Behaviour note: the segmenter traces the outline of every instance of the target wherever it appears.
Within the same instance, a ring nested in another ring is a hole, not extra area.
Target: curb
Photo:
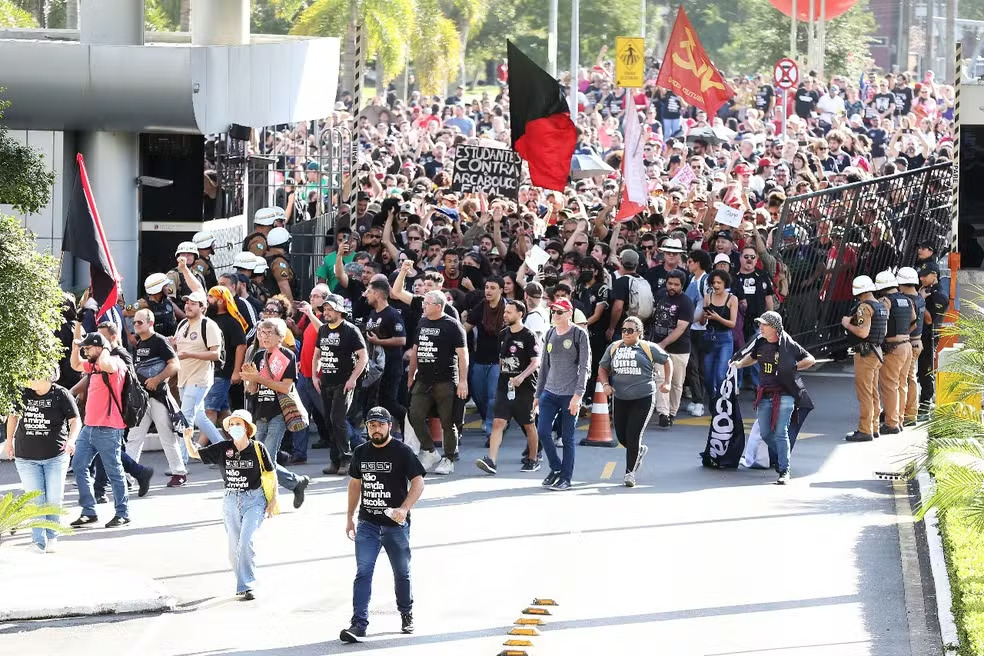
[[[955,652],[959,645],[958,635],[952,612],[952,595],[936,509],[931,509],[925,516],[926,535],[934,588],[936,608],[943,646],[945,652]],[[927,473],[921,472],[917,477],[921,502],[925,503],[931,493],[933,482]]]
[[[163,594],[155,599],[148,598],[116,603],[112,602],[66,606],[53,608],[17,608],[0,610],[0,622],[20,620],[33,620],[102,615],[110,615],[164,611],[173,611],[176,606],[175,599]]]

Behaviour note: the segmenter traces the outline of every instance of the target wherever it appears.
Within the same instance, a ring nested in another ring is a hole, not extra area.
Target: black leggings
[[[626,473],[635,471],[642,436],[655,408],[656,400],[655,396],[629,400],[623,400],[616,397],[613,404],[613,420],[616,436],[619,442],[626,450]]]

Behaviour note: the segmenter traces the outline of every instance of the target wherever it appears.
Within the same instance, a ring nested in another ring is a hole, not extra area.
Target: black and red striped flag
[[[90,277],[91,297],[100,307],[95,316],[96,320],[117,303],[119,278],[98,213],[82,154],[77,154],[77,168],[63,234],[62,250],[90,264]]]
[[[509,98],[512,140],[513,147],[528,164],[533,185],[560,191],[564,191],[570,172],[571,161],[576,145],[576,130],[570,115],[570,110],[558,81],[532,61],[512,43],[507,41]]]

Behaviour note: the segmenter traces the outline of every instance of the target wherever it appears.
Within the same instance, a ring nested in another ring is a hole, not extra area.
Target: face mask
[[[477,273],[479,271],[479,267],[468,264],[464,264],[462,267],[462,271],[467,274]]]
[[[242,439],[246,434],[246,427],[239,425],[234,425],[229,427],[228,434],[235,439]]]
[[[581,272],[578,280],[582,283],[588,283],[592,280],[593,276],[593,272],[588,271],[586,272]]]

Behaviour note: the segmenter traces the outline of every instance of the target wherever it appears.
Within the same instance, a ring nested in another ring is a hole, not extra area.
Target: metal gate
[[[840,323],[853,307],[852,282],[856,275],[876,276],[879,271],[913,265],[916,261],[918,244],[926,239],[935,242],[939,254],[949,242],[952,170],[950,161],[931,166],[790,198],[784,203],[779,226],[773,235],[772,254],[781,261],[788,292],[779,305],[786,329],[800,344],[817,354],[843,352],[847,347],[847,335]]]

